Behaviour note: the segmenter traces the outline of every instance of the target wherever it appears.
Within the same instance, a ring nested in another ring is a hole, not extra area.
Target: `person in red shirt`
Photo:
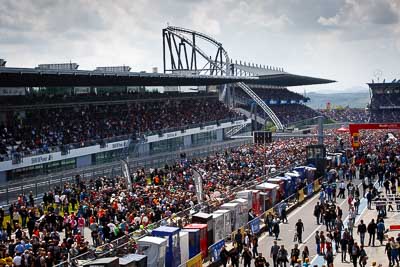
[[[80,215],[80,217],[78,219],[78,229],[83,236],[84,236],[84,230],[86,222],[82,215]]]

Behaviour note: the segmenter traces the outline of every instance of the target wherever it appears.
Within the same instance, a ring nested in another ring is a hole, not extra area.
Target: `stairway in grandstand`
[[[242,114],[248,118],[253,119],[254,119],[255,116],[255,119],[259,124],[264,125],[266,124],[266,119],[257,114],[253,114],[247,110],[242,108],[235,108],[234,110],[239,113]]]
[[[227,131],[225,135],[228,139],[229,138],[237,134],[247,126],[249,125],[244,123],[233,127],[228,131]]]
[[[263,110],[271,119],[272,121],[279,130],[283,130],[284,128],[283,124],[281,122],[274,112],[271,109],[252,89],[244,83],[242,82],[238,82],[240,83],[237,83],[239,87],[251,97]]]
[[[221,102],[225,102],[225,98],[227,89],[227,85],[224,85],[222,92],[219,94],[219,101]]]

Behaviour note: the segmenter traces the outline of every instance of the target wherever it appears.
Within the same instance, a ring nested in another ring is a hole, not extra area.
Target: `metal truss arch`
[[[230,75],[230,60],[228,54],[220,42],[205,34],[188,29],[173,26],[169,26],[163,30],[163,61],[164,73],[171,72],[188,72],[192,74],[219,75]],[[207,54],[199,45],[197,41],[198,39],[202,39],[216,48],[216,52],[212,56]],[[202,58],[205,63],[203,67],[198,67]]]

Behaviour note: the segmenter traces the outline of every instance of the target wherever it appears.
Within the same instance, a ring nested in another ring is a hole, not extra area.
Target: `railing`
[[[92,166],[47,176],[40,178],[24,179],[17,181],[8,183],[4,185],[0,185],[0,205],[7,205],[17,200],[17,197],[22,194],[28,194],[32,192],[35,198],[40,198],[45,193],[57,187],[61,188],[67,182],[75,182],[75,175],[80,175],[82,180],[88,180],[96,177],[105,176],[122,175],[122,171],[120,161],[110,163],[99,166]],[[129,160],[129,168],[132,170],[139,168],[161,167],[174,162],[179,158],[181,153],[186,153],[188,158],[201,157],[208,155],[215,152],[251,143],[251,140],[236,140],[232,141],[204,146],[191,148],[173,152],[168,152],[146,157],[139,159],[138,158]]]

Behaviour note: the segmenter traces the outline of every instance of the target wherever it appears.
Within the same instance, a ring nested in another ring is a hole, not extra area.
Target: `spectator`
[[[375,238],[377,226],[373,218],[370,223],[368,225],[367,230],[369,235],[369,239],[368,246],[371,246],[372,243],[372,246],[375,246]]]

